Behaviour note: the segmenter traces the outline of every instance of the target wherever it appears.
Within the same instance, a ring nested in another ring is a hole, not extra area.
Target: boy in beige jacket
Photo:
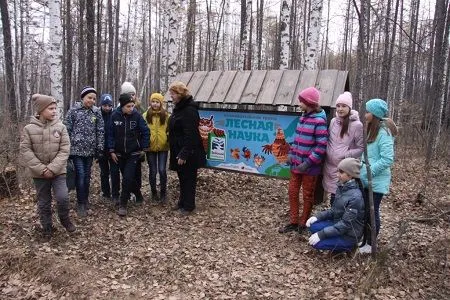
[[[21,162],[24,166],[29,168],[37,191],[38,209],[40,220],[43,230],[43,234],[44,240],[48,241],[52,236],[52,213],[51,209],[52,195],[52,188],[54,198],[56,199],[58,216],[61,223],[68,232],[74,232],[76,229],[69,217],[69,202],[68,191],[66,183],[66,170],[67,160],[69,156],[70,146],[69,136],[66,127],[62,123],[57,116],[57,107],[55,99],[47,95],[34,94],[32,97],[34,107],[37,114],[30,119],[30,124],[26,125],[23,130],[20,146]]]

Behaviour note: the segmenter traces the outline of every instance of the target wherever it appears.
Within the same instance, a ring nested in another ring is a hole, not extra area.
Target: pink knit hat
[[[343,104],[347,106],[351,109],[352,109],[352,95],[351,93],[346,91],[346,92],[342,93],[344,94],[339,95],[336,101],[336,105],[339,104]]]
[[[308,106],[313,107],[317,107],[319,104],[320,94],[318,90],[314,87],[310,87],[305,89],[300,92],[298,98],[300,102],[302,102]]]

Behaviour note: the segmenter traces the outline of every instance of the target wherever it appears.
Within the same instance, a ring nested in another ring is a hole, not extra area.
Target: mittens
[[[305,225],[307,226],[305,227],[310,227],[311,225],[317,221],[318,221],[317,217],[313,216],[311,217],[307,220],[307,221]]]
[[[314,233],[314,234],[310,236],[308,243],[312,246],[316,245],[320,240],[319,235],[318,237],[318,233]]]

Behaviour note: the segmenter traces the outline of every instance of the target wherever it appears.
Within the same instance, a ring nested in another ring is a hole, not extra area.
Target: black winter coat
[[[129,115],[124,114],[120,108],[112,113],[108,135],[108,146],[109,152],[114,152],[122,154],[133,154],[143,150],[149,147],[150,135],[149,129],[143,117],[135,110]]]
[[[170,154],[169,169],[175,171],[185,168],[197,169],[206,166],[206,154],[204,150],[199,131],[199,121],[198,104],[194,101],[192,96],[189,95],[182,99],[175,106],[172,114],[169,120],[169,136]],[[180,167],[177,162],[178,158],[186,160],[186,164]]]

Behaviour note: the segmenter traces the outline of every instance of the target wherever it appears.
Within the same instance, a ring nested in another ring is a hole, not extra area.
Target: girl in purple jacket
[[[330,204],[332,205],[334,201],[338,181],[337,174],[337,165],[345,158],[360,158],[364,149],[363,136],[363,126],[359,119],[359,116],[357,111],[352,110],[352,96],[350,92],[345,92],[336,99],[336,116],[332,119],[328,130],[329,134],[324,167],[323,172],[323,187],[326,192],[331,194],[330,199]]]

